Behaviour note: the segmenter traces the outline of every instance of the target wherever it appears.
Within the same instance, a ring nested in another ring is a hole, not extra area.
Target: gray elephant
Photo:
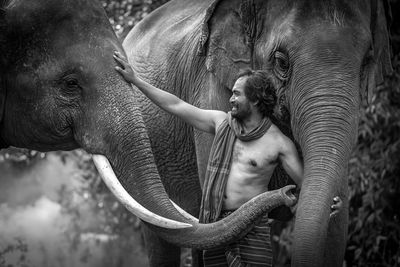
[[[156,10],[135,27],[124,40],[123,46],[133,67],[141,77],[156,86],[172,93],[192,104],[205,109],[229,110],[230,89],[240,68],[248,67],[272,71],[280,84],[277,91],[279,103],[275,113],[276,121],[285,132],[294,139],[304,160],[304,181],[300,195],[295,223],[292,266],[341,266],[344,258],[348,219],[348,200],[347,170],[349,158],[357,137],[360,102],[372,95],[371,91],[384,75],[391,72],[390,50],[387,21],[390,17],[388,2],[357,0],[346,1],[220,0],[173,0]],[[144,116],[159,172],[170,197],[193,215],[198,213],[201,192],[197,180],[203,181],[210,147],[213,136],[193,130],[181,121],[161,111],[137,91],[135,96],[144,106]],[[171,257],[179,255],[177,248],[149,239],[155,237],[148,231],[148,245],[151,249],[151,263],[156,266],[178,264]],[[329,221],[329,206],[334,195],[339,195],[344,201],[344,207],[337,217]]]
[[[94,0],[0,0],[0,148],[15,146],[43,151],[56,150],[70,150],[80,147],[93,154],[93,159],[105,181],[118,199],[162,237],[177,245],[182,246],[205,248],[225,244],[235,239],[238,233],[245,233],[254,220],[270,209],[283,204],[292,205],[295,199],[290,191],[291,187],[265,194],[254,200],[240,211],[220,223],[205,225],[198,222],[170,201],[160,180],[143,119],[140,100],[136,98],[137,94],[119,75],[114,69],[115,63],[112,55],[115,50],[124,52],[99,1]],[[116,170],[119,180],[117,180],[111,166]]]

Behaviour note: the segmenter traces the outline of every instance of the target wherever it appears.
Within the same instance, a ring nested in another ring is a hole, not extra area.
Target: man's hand
[[[137,76],[128,62],[126,58],[117,51],[115,51],[113,56],[114,58],[120,66],[116,66],[115,68],[123,77],[127,82],[135,84],[138,79]]]
[[[330,217],[332,217],[338,213],[341,209],[343,205],[343,203],[339,196],[337,196],[333,198],[333,204],[331,206],[331,210]]]
[[[341,209],[343,205],[343,203],[339,196],[337,196],[333,198],[333,204],[331,205],[331,209],[330,218],[337,214]],[[297,202],[295,205],[290,208],[293,214],[295,214],[297,209]]]
[[[286,186],[281,188],[280,190],[284,200],[286,206],[291,207],[295,205],[296,205],[297,201],[297,197],[291,192],[297,187],[294,185],[288,185]]]

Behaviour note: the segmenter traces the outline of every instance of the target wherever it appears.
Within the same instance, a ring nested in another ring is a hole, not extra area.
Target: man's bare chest
[[[232,161],[233,164],[239,164],[246,167],[258,168],[262,169],[276,164],[278,159],[278,153],[276,148],[269,142],[261,139],[245,142],[241,141],[237,139],[234,144],[233,150]]]

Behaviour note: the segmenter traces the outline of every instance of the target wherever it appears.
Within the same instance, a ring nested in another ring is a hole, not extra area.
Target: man
[[[116,52],[114,58],[121,64],[122,68],[117,65],[116,70],[129,82],[134,84],[150,99],[157,105],[166,111],[179,117],[199,130],[207,132],[215,135],[206,172],[200,215],[200,222],[206,223],[213,222],[227,215],[252,198],[268,190],[268,185],[275,168],[280,161],[285,170],[298,186],[301,187],[303,176],[303,167],[293,142],[287,137],[273,124],[269,118],[276,103],[275,89],[272,75],[267,72],[259,70],[255,71],[249,69],[240,73],[232,89],[232,96],[230,100],[232,110],[227,113],[216,110],[204,110],[191,105],[175,96],[152,86],[139,78],[134,72],[123,56]],[[258,223],[245,237],[227,247],[204,251],[204,266],[272,266],[272,253],[269,232],[268,218],[266,214]],[[336,197],[332,208],[336,210],[341,206],[340,202]]]

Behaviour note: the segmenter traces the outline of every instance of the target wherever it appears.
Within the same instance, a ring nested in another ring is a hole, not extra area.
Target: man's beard
[[[241,121],[251,116],[252,111],[251,110],[249,105],[239,107],[238,105],[234,105],[231,110],[231,116],[236,119]],[[233,109],[234,108],[236,109]]]

